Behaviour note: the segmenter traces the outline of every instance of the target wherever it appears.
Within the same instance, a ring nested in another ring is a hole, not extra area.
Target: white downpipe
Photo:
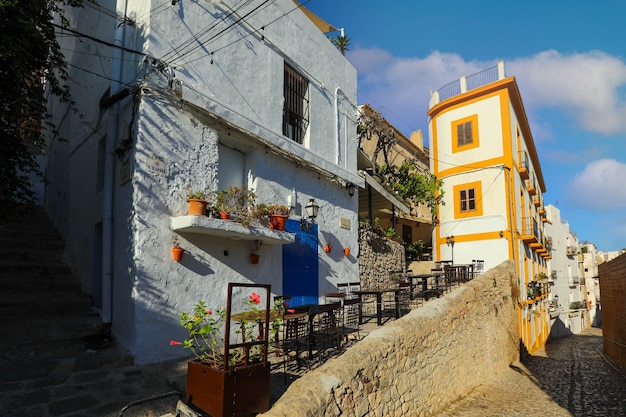
[[[113,194],[115,159],[114,149],[118,133],[119,117],[118,110],[119,106],[116,102],[109,110],[106,141],[105,145],[103,198],[102,273],[102,309],[101,314],[103,323],[112,323],[112,268],[113,232]],[[118,48],[113,49],[111,94],[115,94],[119,90],[122,74],[122,51]],[[116,25],[114,44],[122,47],[124,36],[124,25]],[[117,14],[126,15],[127,0],[118,0],[116,7]]]

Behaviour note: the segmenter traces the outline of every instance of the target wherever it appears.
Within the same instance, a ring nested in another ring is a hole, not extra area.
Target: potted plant
[[[177,238],[174,242],[174,245],[172,249],[172,253],[173,259],[177,262],[181,260],[184,253],[184,249],[180,248]]]
[[[217,193],[215,201],[215,208],[219,211],[222,218],[230,218],[248,227],[256,217],[255,202],[256,196],[254,192],[244,186],[240,187],[235,186],[231,186],[226,190],[222,190]]]
[[[203,191],[192,190],[190,186],[187,186],[186,190],[188,207],[188,215],[206,215],[206,207],[208,203],[207,198],[207,193]]]
[[[285,230],[286,221],[291,211],[290,207],[283,205],[267,205],[267,210],[270,222],[270,228],[276,230]]]
[[[275,340],[282,314],[282,303],[277,303],[270,307],[270,285],[228,283],[228,300],[226,309],[210,310],[203,301],[199,301],[191,312],[180,313],[181,324],[189,333],[189,338],[182,342],[171,340],[170,345],[180,345],[192,351],[196,358],[188,362],[186,403],[214,417],[231,416],[246,416],[267,411],[269,407],[270,364],[267,359],[269,344]],[[243,311],[233,314],[233,289],[239,287],[265,288],[266,300],[261,305],[261,295],[253,291],[243,303]],[[234,332],[239,340],[231,343],[231,323],[236,325]]]

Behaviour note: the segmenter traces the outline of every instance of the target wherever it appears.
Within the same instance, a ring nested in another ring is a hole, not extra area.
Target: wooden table
[[[380,326],[382,323],[382,295],[386,293],[394,293],[395,309],[395,317],[397,320],[400,316],[399,302],[399,298],[400,288],[373,288],[369,289],[355,290],[354,293],[361,297],[364,295],[376,295],[376,302],[377,324]],[[362,324],[362,302],[359,305],[359,324]]]

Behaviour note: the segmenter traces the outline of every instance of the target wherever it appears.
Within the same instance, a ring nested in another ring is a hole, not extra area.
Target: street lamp
[[[311,230],[319,211],[319,206],[314,199],[309,199],[308,203],[305,207],[306,216],[310,220],[311,224],[307,222],[306,218],[303,217],[301,220],[301,230]]]
[[[449,246],[451,246],[451,260],[453,265],[454,263],[454,248],[455,240],[453,235],[451,236],[446,237],[446,244]]]

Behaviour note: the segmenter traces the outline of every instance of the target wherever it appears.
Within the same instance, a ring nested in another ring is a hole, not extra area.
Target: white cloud
[[[529,57],[517,58],[505,62],[506,75],[515,75],[529,116],[540,113],[541,108],[556,108],[573,119],[573,123],[586,130],[608,135],[626,131],[626,98],[623,94],[626,84],[626,63],[615,57],[599,51],[566,55],[553,51],[546,51]],[[458,54],[433,51],[426,58],[410,57],[395,57],[387,51],[378,48],[364,49],[360,48],[349,52],[347,56],[357,69],[359,76],[360,104],[369,103],[400,129],[406,133],[415,128],[425,129],[427,121],[425,115],[428,109],[429,89],[436,90],[448,83],[455,81],[461,76],[474,74],[494,65],[498,61],[466,61]],[[541,120],[542,125],[537,125],[538,133],[545,132],[550,137],[550,120]]]
[[[617,161],[613,159],[601,159],[589,163],[582,172],[576,174],[570,183],[566,186],[563,194],[568,203],[575,204],[578,208],[599,211],[613,211],[626,209],[626,187],[624,187],[624,181],[626,177],[626,164]]]
[[[609,135],[626,131],[626,97],[620,97],[619,88],[626,86],[626,64],[617,58],[599,51],[566,55],[551,50],[529,57],[515,59],[506,63],[507,71],[515,75],[519,85],[525,105],[530,108],[553,107],[562,109],[572,117],[586,130]]]

